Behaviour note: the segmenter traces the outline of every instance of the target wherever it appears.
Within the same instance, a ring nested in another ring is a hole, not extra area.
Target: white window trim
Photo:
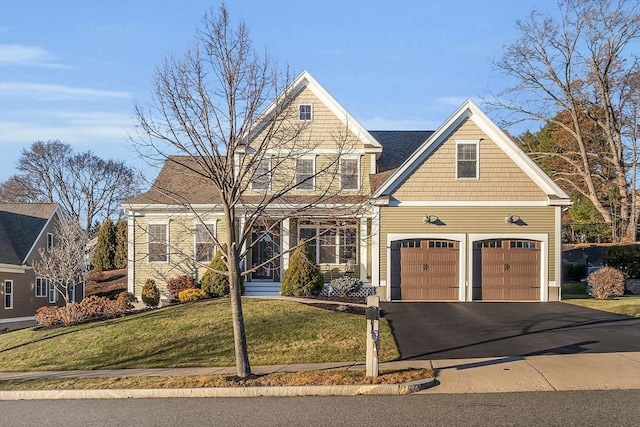
[[[52,248],[54,244],[54,237],[53,233],[47,233],[47,251],[51,251]]]
[[[14,297],[14,280],[10,280],[6,279],[8,280],[4,280],[3,293],[3,305],[5,310],[12,309],[13,309]],[[7,284],[10,284],[11,290],[11,292],[7,293]],[[7,305],[7,301],[6,296],[10,296],[9,305]]]
[[[76,302],[76,285],[74,281],[69,287],[69,291],[68,289],[69,294],[69,298],[70,302]]]
[[[479,140],[456,140],[455,157],[456,157],[455,164],[455,169],[456,167],[455,173],[456,179],[463,180],[479,180],[480,164],[480,159]],[[476,177],[458,177],[458,166],[459,162],[458,155],[458,145],[475,145],[476,155]]]
[[[213,235],[217,237],[217,221],[204,221],[194,220],[193,248],[193,259],[197,262],[210,262],[211,260],[205,261],[197,261],[197,237],[196,228],[198,225],[213,226]],[[217,247],[214,240],[213,245],[213,252],[212,259],[215,255]]]
[[[262,162],[267,162],[268,172],[268,180],[267,187],[265,188],[255,188],[254,185],[254,181],[255,175],[254,177],[252,173],[251,181],[250,186],[251,184],[251,190],[254,191],[260,192],[261,191],[270,191],[272,187],[272,180],[273,176],[272,167],[272,162],[270,157],[265,157],[261,160],[260,164]]]
[[[341,191],[359,191],[361,187],[361,170],[360,172],[361,165],[360,156],[342,156],[339,160],[339,165],[340,187]],[[356,188],[350,189],[344,189],[342,181],[342,164],[343,160],[355,160],[357,165]]]
[[[312,121],[314,116],[314,111],[313,104],[311,103],[301,103],[299,104],[298,105],[298,117],[299,121],[308,122],[308,121]],[[300,118],[301,108],[303,106],[309,106],[310,108],[310,118],[308,119],[304,119]]]
[[[170,260],[170,249],[169,251],[170,243],[169,237],[170,235],[170,224],[168,220],[164,221],[151,221],[147,222],[146,226],[147,240],[146,244],[147,246],[147,263],[154,264],[168,264]],[[166,227],[165,236],[166,234],[166,261],[150,261],[150,247],[149,249],[150,238],[149,225],[165,225]]]
[[[298,188],[298,185],[294,188],[298,191],[308,192],[312,192],[316,190],[316,156],[303,156],[296,159],[296,163],[294,167],[295,169],[294,173],[295,175],[294,179],[295,179],[297,184],[297,160],[312,160],[312,177],[310,181],[312,188],[307,189],[303,188]]]
[[[56,303],[57,295],[56,289],[53,281],[48,279],[47,284],[48,303]]]
[[[48,295],[48,290],[47,279],[40,277],[36,277],[35,290],[35,297],[42,298],[46,298]],[[43,292],[39,295],[38,291],[40,288]],[[40,285],[38,285],[38,282],[40,282]]]

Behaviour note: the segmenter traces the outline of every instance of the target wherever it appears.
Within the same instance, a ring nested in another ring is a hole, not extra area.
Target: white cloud
[[[0,82],[0,95],[5,96],[27,97],[43,101],[78,100],[98,100],[106,98],[129,98],[132,96],[127,92],[111,91],[87,88],[76,88],[67,86],[19,82]]]
[[[55,68],[69,68],[71,67],[54,62],[51,54],[45,50],[37,46],[26,46],[15,44],[0,44],[0,65],[14,65],[33,66]]]
[[[70,144],[104,143],[106,142],[115,143],[119,142],[128,143],[128,135],[133,134],[135,125],[132,118],[124,114],[103,112],[55,112],[39,111],[29,115],[30,121],[18,120],[12,120],[0,121],[0,143],[4,146],[34,142],[38,140],[45,140],[57,139]]]

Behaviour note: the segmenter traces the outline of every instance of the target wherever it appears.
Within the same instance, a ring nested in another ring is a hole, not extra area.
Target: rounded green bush
[[[281,294],[289,296],[315,296],[320,294],[324,286],[324,278],[319,268],[315,262],[315,258],[308,245],[302,239],[300,246],[294,250],[290,258],[288,267],[284,274],[281,286]]]
[[[155,282],[155,280],[151,279],[147,279],[142,289],[141,297],[144,304],[149,307],[158,307],[160,300],[160,292]]]

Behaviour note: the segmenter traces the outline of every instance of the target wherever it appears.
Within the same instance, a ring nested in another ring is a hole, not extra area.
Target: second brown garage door
[[[523,300],[540,301],[540,242],[529,240],[513,240],[487,240],[474,243],[474,271],[473,300],[490,300],[494,301],[507,300]]]
[[[458,241],[440,240],[411,240],[401,242],[400,251],[400,277],[401,299],[406,300],[431,300],[435,301],[458,300],[459,280],[459,245]]]

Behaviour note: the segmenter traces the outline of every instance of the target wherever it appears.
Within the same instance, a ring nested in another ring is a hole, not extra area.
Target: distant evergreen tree
[[[320,294],[324,285],[323,275],[315,261],[315,257],[310,248],[304,241],[301,241],[301,245],[293,252],[290,258],[288,267],[284,274],[283,280],[281,286],[281,294],[291,296],[311,296]]]
[[[128,252],[127,243],[127,221],[123,219],[119,219],[116,224],[115,231],[116,242],[114,258],[114,265],[116,269],[121,269],[127,267],[127,258]]]
[[[110,218],[107,218],[103,223],[99,231],[92,261],[94,269],[101,271],[114,269],[115,250],[116,242],[116,237],[114,224]]]

